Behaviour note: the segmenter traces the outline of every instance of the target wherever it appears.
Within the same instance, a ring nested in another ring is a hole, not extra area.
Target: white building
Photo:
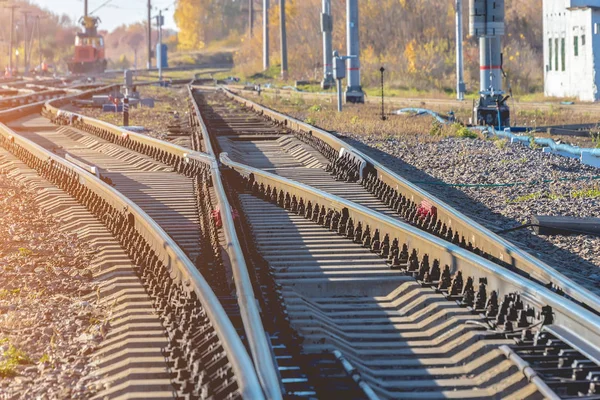
[[[556,97],[575,97],[582,101],[600,101],[600,74],[595,73],[600,67],[600,0],[543,0],[544,57],[545,73],[545,95]]]

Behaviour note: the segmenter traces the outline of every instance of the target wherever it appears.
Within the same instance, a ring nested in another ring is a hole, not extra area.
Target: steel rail
[[[409,199],[418,204],[423,201],[427,201],[437,208],[438,218],[470,241],[474,247],[478,247],[483,251],[509,264],[545,284],[552,283],[559,287],[566,295],[591,308],[600,312],[600,297],[587,289],[582,287],[547,264],[509,242],[419,187],[403,178],[365,154],[328,132],[263,106],[237,95],[225,87],[221,87],[225,94],[230,98],[256,111],[273,120],[283,124],[288,128],[300,132],[307,133],[323,141],[339,152],[343,150],[349,151],[366,161],[376,170],[378,178],[390,186],[408,195]]]
[[[3,124],[0,124],[0,134],[10,141],[20,145],[38,159],[44,161],[51,160],[74,172],[77,176],[80,183],[118,209],[126,210],[134,219],[135,226],[142,234],[151,246],[155,253],[170,271],[176,280],[182,283],[184,287],[195,292],[204,308],[215,330],[219,337],[234,371],[240,392],[243,398],[252,399],[265,399],[264,395],[252,362],[241,340],[221,304],[209,285],[201,274],[180,248],[166,232],[138,206],[113,188],[78,166],[71,163],[12,131]]]
[[[587,343],[588,348],[581,343],[582,353],[589,355],[600,363],[600,316],[564,298],[548,289],[486,259],[397,219],[383,215],[363,206],[304,184],[230,160],[226,153],[221,153],[220,160],[222,164],[231,168],[245,177],[252,175],[257,183],[283,190],[291,196],[304,199],[305,205],[308,201],[339,211],[347,209],[355,224],[360,221],[363,226],[370,226],[372,231],[378,228],[382,237],[389,233],[390,238],[399,238],[410,247],[425,252],[432,258],[439,260],[441,265],[449,265],[452,271],[460,270],[464,275],[476,278],[487,278],[487,286],[489,290],[496,290],[499,295],[517,291],[524,293],[528,301],[540,308],[546,305],[552,306],[555,313],[555,323]]]
[[[8,109],[0,110],[0,122],[6,123],[34,113],[40,113],[48,103],[65,99],[69,100],[85,96],[90,96],[99,93],[105,92],[116,87],[116,85],[108,85],[73,94],[58,97],[48,100],[46,99],[41,101],[20,106]]]
[[[46,111],[56,116],[60,115],[109,133],[118,138],[123,138],[156,148],[170,154],[186,160],[196,160],[210,166],[213,183],[222,220],[225,240],[225,249],[231,262],[235,282],[238,293],[238,301],[246,333],[249,338],[250,350],[259,379],[267,398],[274,400],[282,399],[282,390],[275,363],[266,333],[261,321],[260,314],[247,267],[236,232],[229,202],[226,195],[220,174],[218,163],[214,155],[207,129],[202,120],[195,101],[193,102],[203,138],[203,142],[206,147],[206,153],[199,152],[141,134],[129,131],[111,124],[73,112],[66,111],[59,109],[65,100],[63,98],[46,103],[45,107]]]
[[[234,278],[238,292],[238,301],[244,326],[249,339],[250,350],[260,379],[268,399],[282,399],[282,389],[275,360],[261,318],[245,258],[236,231],[234,222],[231,213],[231,207],[227,198],[221,178],[218,164],[215,158],[213,169],[214,186],[220,207],[226,241],[226,249],[232,263]],[[193,95],[192,88],[188,85],[188,92],[192,99],[196,116],[203,138],[203,143],[208,154],[215,155],[209,134]],[[197,153],[187,155],[194,160]]]

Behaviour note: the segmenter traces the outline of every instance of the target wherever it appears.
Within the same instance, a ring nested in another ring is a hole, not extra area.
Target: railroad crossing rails
[[[597,396],[600,365],[598,298],[524,252],[497,237],[327,133],[262,108],[229,92],[216,95],[190,86],[191,150],[143,136],[76,114],[58,111],[69,99],[47,103],[43,113],[58,125],[53,127],[36,116],[18,120],[19,133],[2,126],[2,146],[44,178],[67,193],[105,225],[128,254],[165,328],[167,372],[174,394],[195,398],[288,398],[442,398],[461,397],[564,398]],[[124,390],[108,396],[131,394],[145,386],[142,382],[127,386],[124,382],[135,380],[133,370],[122,368],[118,379]]]

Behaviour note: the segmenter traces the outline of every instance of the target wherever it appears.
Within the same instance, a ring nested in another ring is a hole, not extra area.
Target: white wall
[[[600,4],[600,0],[544,0],[543,14],[544,28],[544,57],[545,95],[556,97],[575,97],[583,101],[596,101],[600,99],[597,88],[600,82],[596,82],[595,64],[600,66],[600,24],[598,34],[594,33],[594,22],[600,23],[600,12],[589,8],[573,9],[569,10],[566,8],[580,6]],[[565,43],[565,69],[563,72],[562,51],[562,39]],[[552,39],[552,60],[549,60],[549,39]],[[578,41],[578,54],[576,57],[574,42],[576,36]],[[556,64],[558,54],[558,69]],[[585,44],[582,43],[585,36]],[[556,45],[558,39],[558,49]]]

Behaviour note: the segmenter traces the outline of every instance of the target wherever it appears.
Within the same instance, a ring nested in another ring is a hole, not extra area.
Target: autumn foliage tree
[[[197,50],[202,49],[210,42],[223,39],[231,35],[238,35],[246,30],[247,22],[244,17],[247,13],[242,5],[242,0],[178,0],[176,6],[174,17],[179,29],[179,48],[182,50]]]
[[[379,77],[379,68],[385,65],[389,83],[398,88],[453,90],[455,79],[455,29],[454,0],[379,0],[374,1],[359,1],[360,12],[361,72],[364,85],[377,84]],[[249,75],[262,69],[262,35],[260,30],[262,1],[254,0],[256,26],[252,37],[247,36],[247,0],[179,0],[176,17],[180,30],[179,39],[183,49],[199,48],[214,40],[218,40],[234,31],[246,33],[240,40],[239,50],[233,56],[239,72]],[[504,61],[509,83],[515,90],[523,92],[539,90],[542,84],[542,0],[506,0],[507,35],[504,39]],[[290,77],[319,80],[322,68],[322,52],[320,24],[321,0],[286,0],[286,7]],[[466,77],[469,89],[477,90],[479,77],[479,56],[477,40],[468,37],[468,6],[464,6],[464,36]],[[332,0],[334,49],[346,54],[345,20],[346,0]],[[269,16],[272,64],[279,62],[279,8],[277,0],[272,0]]]

